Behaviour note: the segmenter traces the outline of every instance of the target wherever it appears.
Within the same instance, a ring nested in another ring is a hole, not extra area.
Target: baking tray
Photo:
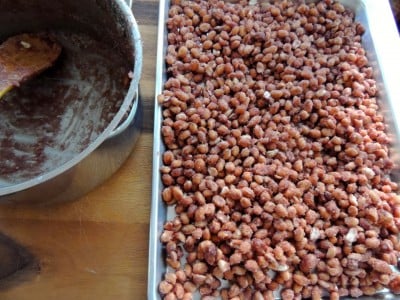
[[[390,5],[389,0],[338,0],[345,6],[355,12],[356,20],[365,26],[366,30],[362,38],[362,43],[368,54],[369,62],[374,70],[380,97],[380,104],[390,129],[395,139],[393,157],[397,165],[400,161],[400,82],[400,40]],[[165,24],[168,17],[169,0],[160,0],[159,7],[158,34],[158,40],[156,68],[155,102],[154,121],[153,162],[151,212],[149,246],[148,275],[148,299],[161,299],[158,290],[158,285],[167,269],[163,256],[163,246],[160,241],[160,236],[163,230],[163,225],[166,220],[171,218],[174,214],[173,208],[165,205],[162,199],[161,194],[163,187],[160,174],[160,168],[162,164],[162,153],[166,150],[161,137],[162,115],[162,108],[157,99],[157,95],[161,94],[165,82],[167,78],[166,72],[165,57],[167,45],[167,30]],[[387,290],[383,290],[374,296],[365,296],[357,298],[362,300],[385,299],[400,299],[400,295],[394,295]],[[394,179],[400,183],[400,169],[395,169],[393,173]],[[347,297],[345,299],[353,299]]]

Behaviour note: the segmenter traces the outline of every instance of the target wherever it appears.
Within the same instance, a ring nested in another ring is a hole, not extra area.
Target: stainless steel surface
[[[107,39],[115,46],[119,45],[126,56],[126,60],[131,62],[132,78],[120,108],[105,129],[82,151],[66,162],[50,171],[31,179],[12,185],[0,187],[0,203],[49,203],[74,199],[88,192],[107,178],[122,164],[132,150],[141,128],[141,106],[138,88],[142,67],[142,44],[138,26],[129,6],[132,1],[128,0],[82,0],[52,1],[40,0],[36,1],[22,0],[17,2],[9,0],[0,0],[0,38],[14,34],[18,32],[58,28],[74,29],[78,31],[83,30],[91,35]]]
[[[370,61],[375,70],[382,106],[388,123],[395,137],[394,158],[399,163],[400,112],[400,105],[397,100],[400,95],[400,40],[388,0],[340,0],[345,6],[353,10],[356,14],[356,20],[362,23],[367,30],[363,38],[363,45],[368,53]],[[162,153],[166,150],[161,138],[162,109],[155,98],[154,125],[153,162],[151,218],[150,224],[148,283],[148,299],[161,299],[158,290],[158,284],[167,269],[164,261],[162,245],[159,239],[163,229],[164,222],[173,215],[173,209],[164,205],[161,196],[163,185],[161,181],[159,169],[162,165]],[[165,22],[168,16],[169,0],[160,0],[156,80],[155,95],[159,95],[162,91],[166,76],[164,56],[166,52],[167,43]],[[398,295],[394,295],[384,290],[375,296],[357,298],[362,300],[385,299],[399,299]],[[393,177],[400,181],[400,170],[395,170]]]
[[[109,139],[118,135],[128,127],[132,122],[136,115],[136,109],[130,109],[127,118],[124,119],[110,134]],[[125,0],[125,1],[129,8],[132,8],[133,0]],[[137,92],[134,97],[134,99],[139,100],[138,93],[139,92]]]
[[[136,117],[137,112],[136,110],[137,104],[134,102],[131,109],[129,109],[127,113],[127,117],[121,121],[121,122],[110,134],[109,139],[116,136],[120,134],[127,129],[129,125],[133,122],[135,117]],[[134,97],[135,101],[140,101],[138,93],[136,93]]]

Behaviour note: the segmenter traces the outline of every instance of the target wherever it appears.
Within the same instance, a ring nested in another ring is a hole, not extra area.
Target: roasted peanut
[[[282,287],[281,298],[286,299],[310,298],[319,300],[325,290],[331,297],[371,295],[383,287],[388,287],[398,294],[400,284],[391,267],[396,264],[399,256],[400,204],[397,194],[398,185],[389,178],[394,165],[390,157],[391,142],[380,106],[374,74],[361,43],[363,27],[353,19],[355,14],[336,1],[276,1],[251,3],[246,1],[225,2],[214,0],[184,1],[172,0],[167,22],[168,44],[166,59],[168,79],[158,100],[163,109],[161,133],[166,149],[162,156],[161,177],[163,185],[162,200],[174,208],[177,218],[166,222],[160,238],[166,249],[166,261],[175,271],[166,273],[158,288],[164,299],[191,299],[197,290],[206,300],[219,296],[223,299],[273,299],[272,291]],[[274,279],[267,275],[270,269],[279,272]],[[229,280],[229,286],[222,289],[220,280]]]

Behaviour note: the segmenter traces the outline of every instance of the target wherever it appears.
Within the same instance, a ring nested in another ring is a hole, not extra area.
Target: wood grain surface
[[[141,90],[144,120],[142,133],[131,155],[118,172],[102,185],[80,199],[75,201],[48,207],[16,206],[0,206],[0,300],[37,299],[83,299],[146,299],[149,218],[150,214],[154,88],[158,10],[158,1],[153,0],[134,1],[133,12],[138,22],[143,41],[144,65],[141,83]]]

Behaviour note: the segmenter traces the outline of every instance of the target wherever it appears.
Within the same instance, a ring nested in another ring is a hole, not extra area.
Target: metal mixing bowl
[[[43,100],[31,103],[25,103],[23,97],[29,98],[29,88],[34,89],[35,93],[40,93],[40,84],[49,86],[53,84],[51,80],[57,81],[59,85],[50,92],[64,95],[62,88],[68,80],[69,87],[66,92],[70,93],[72,88],[82,92],[79,76],[72,74],[70,78],[58,78],[57,66],[48,74],[18,91],[0,106],[0,118],[5,127],[0,132],[0,203],[50,203],[78,198],[97,186],[117,170],[131,152],[140,131],[141,119],[141,106],[139,97],[138,86],[142,68],[142,45],[138,27],[129,5],[122,0],[35,0],[0,0],[0,42],[12,35],[24,32],[46,31],[55,32],[67,31],[72,34],[83,34],[110,47],[111,54],[119,53],[131,71],[125,83],[128,87],[111,92],[106,91],[97,98],[92,90],[103,85],[115,86],[115,82],[102,82],[102,64],[92,60],[81,69],[97,70],[85,86],[91,99],[86,99],[81,93],[76,101],[70,94],[66,106],[56,112],[48,102],[48,115]],[[7,161],[8,157],[2,153],[7,147],[19,155],[21,151],[25,151],[24,155],[35,160],[40,156],[41,160],[35,170],[23,167],[30,161]],[[53,138],[51,148],[45,140],[38,151],[34,144],[36,140],[42,141],[45,133]],[[15,135],[12,147],[5,139],[6,134],[13,136],[13,131],[19,131]],[[29,128],[35,128],[36,121],[44,128],[42,133],[39,129],[30,135]],[[13,165],[15,173],[6,171],[6,165]],[[15,126],[15,120],[19,118],[28,121]],[[83,42],[74,38],[68,47]],[[56,123],[57,132],[51,132],[51,125]],[[109,97],[114,102],[112,106],[107,102]],[[61,75],[69,76],[70,69]],[[115,111],[108,113],[109,107],[113,107]],[[19,108],[18,115],[11,110]],[[28,110],[30,115],[20,117]],[[55,141],[61,141],[59,145],[53,145]],[[24,123],[31,122],[31,127]],[[48,99],[53,94],[47,94]],[[119,94],[122,99],[116,99]],[[46,117],[49,121],[43,122]],[[5,111],[4,106],[10,111]],[[85,49],[86,45],[80,46]]]

